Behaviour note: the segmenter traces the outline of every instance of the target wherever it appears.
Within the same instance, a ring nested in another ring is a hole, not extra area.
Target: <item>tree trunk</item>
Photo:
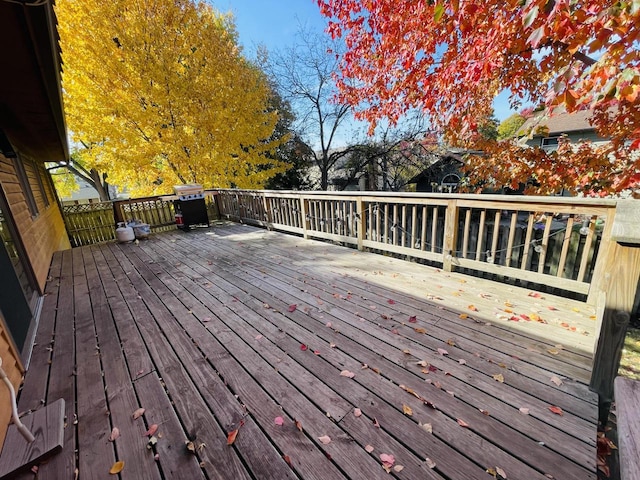
[[[321,190],[328,190],[328,168],[324,165],[321,169]]]
[[[98,193],[101,201],[106,201],[110,200],[108,189],[108,186],[102,175],[95,169],[91,169],[90,172],[91,179],[93,186]]]

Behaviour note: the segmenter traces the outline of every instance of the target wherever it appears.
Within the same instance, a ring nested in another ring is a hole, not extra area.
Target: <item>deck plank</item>
[[[25,410],[62,396],[68,403],[64,450],[40,467],[39,478],[72,478],[77,467],[81,478],[103,478],[114,459],[126,460],[120,478],[181,478],[386,479],[486,479],[488,469],[502,468],[509,478],[595,479],[597,401],[586,389],[592,352],[590,308],[586,304],[545,294],[545,299],[529,295],[529,290],[443,272],[426,266],[246,226],[228,225],[156,234],[138,244],[107,243],[55,254],[36,347],[20,401]],[[498,319],[508,300],[517,314],[538,311],[549,324]],[[393,454],[402,469],[384,472],[379,454]],[[157,445],[148,451],[144,432],[151,424],[158,424]],[[113,443],[106,439],[115,425],[122,435]],[[227,433],[238,428],[235,444],[227,446]],[[559,417],[548,410],[549,405],[561,406],[565,414]],[[135,422],[130,416],[138,406],[147,409]],[[577,327],[575,333],[562,326],[556,316]],[[318,439],[325,434],[332,439],[326,446]],[[345,369],[354,373],[353,379],[340,375]],[[564,382],[559,386],[550,381],[555,375]],[[283,417],[284,425],[276,425],[275,417]],[[191,439],[196,452],[185,449]],[[477,313],[466,308],[476,304]],[[526,416],[519,407],[531,409]]]
[[[267,294],[277,296],[280,292],[284,292],[285,295],[295,295],[295,290],[298,290],[298,287],[294,287],[290,290],[287,285],[282,284],[274,285],[274,288],[266,291]],[[538,463],[547,463],[554,462],[557,469],[563,460],[561,457],[547,457],[544,462],[538,459]],[[567,478],[584,478],[585,472],[584,470],[573,468],[573,476],[567,476],[565,471],[564,476]],[[535,450],[538,445],[534,443],[535,444],[526,444],[522,445],[521,450],[523,455],[529,454],[532,449]],[[512,447],[515,440],[512,432],[510,436],[503,439],[503,443],[508,444]],[[383,353],[384,348],[379,345],[369,345],[368,348],[379,353]],[[572,448],[579,443],[574,438],[572,443],[570,439],[566,453],[571,454]],[[243,283],[237,278],[226,278],[233,286],[238,286]],[[484,436],[495,438],[496,436],[496,431],[486,431]],[[221,275],[221,263],[217,262],[215,270],[217,275]],[[406,356],[399,348],[396,352],[391,351],[390,355],[395,355]],[[547,429],[551,431],[551,441],[555,440],[558,432],[556,430],[554,435],[553,429]],[[468,410],[480,416],[480,420],[484,420],[483,415],[479,414],[476,409],[470,409]],[[595,467],[594,462],[592,458],[582,458]],[[262,285],[259,281],[254,278],[251,285]],[[189,251],[185,251],[184,257],[187,258],[192,257]],[[286,309],[286,303],[282,303],[278,308]],[[244,284],[244,289],[250,289],[252,286],[248,284]],[[488,428],[492,428],[489,424],[484,426]],[[198,246],[199,250],[202,251],[202,246]],[[565,446],[565,444],[561,442],[560,446]],[[441,395],[447,396],[443,391]],[[237,302],[241,305],[245,302]],[[353,334],[349,332],[349,336],[353,336]],[[296,313],[292,313],[291,316],[296,315]],[[214,284],[220,281],[213,281]],[[548,416],[552,416],[548,411]],[[388,351],[384,353],[389,355]],[[568,467],[571,471],[571,466]],[[343,331],[342,327],[339,328]],[[567,438],[564,439],[566,442]],[[273,297],[271,301],[273,302]]]

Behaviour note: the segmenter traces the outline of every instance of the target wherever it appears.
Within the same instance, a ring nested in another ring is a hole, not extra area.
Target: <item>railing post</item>
[[[309,225],[309,221],[307,217],[309,209],[308,199],[301,195],[300,197],[301,215],[301,222],[303,230],[303,239],[309,239],[308,233]]]
[[[457,204],[457,200],[453,199],[448,201],[447,208],[445,215],[445,221],[443,247],[443,270],[449,272],[453,271],[453,260],[455,256],[457,237],[459,209]]]
[[[363,197],[357,197],[356,202],[356,219],[357,231],[357,249],[362,252],[364,248],[363,244],[365,236],[365,224],[366,226],[364,215],[364,204]]]
[[[636,201],[632,200],[618,201],[611,231],[611,240],[605,256],[604,263],[598,273],[603,277],[596,282],[600,287],[600,297],[605,304],[598,307],[599,313],[595,352],[590,386],[591,390],[599,394],[600,402],[600,419],[605,421],[613,395],[613,384],[619,365],[627,327],[633,307],[635,296],[640,278],[640,213]]]
[[[270,203],[265,193],[261,193],[265,214],[265,221],[267,230],[272,230],[272,225],[273,221],[272,214],[270,206]]]

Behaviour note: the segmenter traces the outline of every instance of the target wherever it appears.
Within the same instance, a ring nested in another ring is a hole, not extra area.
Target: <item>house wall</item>
[[[44,167],[43,162],[37,162],[30,158],[20,157],[23,164],[28,183],[27,187],[31,190],[37,212],[35,216],[29,206],[28,197],[21,184],[14,160],[0,155],[0,185],[4,192],[7,200],[11,215],[17,228],[35,277],[39,291],[43,293],[52,256],[55,251],[71,248],[66,232],[63,219],[57,203],[50,178]]]
[[[567,138],[573,143],[579,143],[583,142],[588,141],[595,143],[603,143],[609,141],[601,137],[593,131],[578,131],[576,132],[571,132],[566,134]],[[527,145],[533,147],[537,146],[540,147],[542,146],[542,141],[544,137],[537,136],[525,142]],[[551,133],[548,137],[555,137],[561,135],[556,133]]]
[[[0,155],[0,187],[3,191],[10,211],[4,213],[11,216],[18,232],[19,239],[24,247],[28,263],[33,271],[36,283],[35,288],[43,293],[53,253],[58,250],[70,248],[69,242],[50,178],[42,162],[37,162],[32,159],[21,157],[26,186],[32,193],[32,208],[27,201],[28,194],[23,187],[16,164],[16,160]],[[12,339],[5,321],[0,312],[0,357],[2,361],[2,366],[17,392],[24,373],[19,354]],[[5,426],[9,424],[11,413],[9,406],[9,390],[0,384],[0,447],[3,443],[6,433]],[[38,212],[34,215],[32,211],[33,207]]]

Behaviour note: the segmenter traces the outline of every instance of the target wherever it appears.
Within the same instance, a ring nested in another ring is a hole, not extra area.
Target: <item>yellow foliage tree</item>
[[[63,84],[67,122],[74,140],[88,148],[82,155],[90,167],[108,174],[110,183],[128,187],[134,195],[169,193],[175,183],[201,183],[207,187],[260,188],[269,177],[285,170],[288,165],[268,157],[278,144],[271,139],[277,120],[277,112],[269,108],[269,86],[263,73],[242,56],[232,19],[217,12],[206,3],[192,0],[57,0],[56,8],[63,59]]]

